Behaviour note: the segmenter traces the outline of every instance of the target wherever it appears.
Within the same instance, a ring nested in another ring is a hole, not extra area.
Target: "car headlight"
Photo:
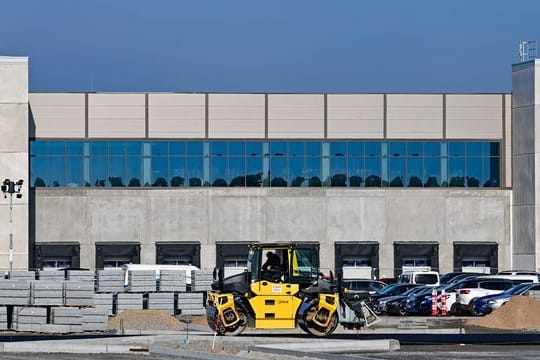
[[[490,300],[486,303],[491,304],[493,304],[497,302],[494,300]]]

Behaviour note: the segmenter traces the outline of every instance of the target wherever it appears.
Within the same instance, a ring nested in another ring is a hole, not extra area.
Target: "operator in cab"
[[[271,251],[266,253],[267,258],[262,267],[262,278],[268,281],[277,282],[281,281],[282,270],[280,257]]]

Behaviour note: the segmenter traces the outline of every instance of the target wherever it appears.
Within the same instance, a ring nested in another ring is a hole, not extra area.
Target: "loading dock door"
[[[341,275],[344,279],[379,277],[379,244],[376,242],[335,242],[335,269],[336,273]]]
[[[96,268],[98,269],[118,267],[122,267],[123,265],[131,263],[136,264],[140,264],[140,244],[135,242],[101,242],[96,244]]]
[[[196,242],[156,242],[156,264],[181,265],[192,265],[200,268],[200,243]]]
[[[404,271],[409,271],[413,270],[420,271],[429,270],[438,271],[438,244],[431,242],[394,242],[394,276],[397,277]]]
[[[56,268],[66,268],[70,267],[77,268],[80,266],[80,245],[76,242],[67,242],[65,243],[36,243],[35,248],[35,258],[34,265],[35,269]]]
[[[459,271],[476,272],[488,274],[495,274],[498,270],[498,247],[497,243],[491,242],[454,242],[454,271]]]
[[[247,242],[223,242],[221,243],[216,243],[216,266],[219,268],[224,267],[224,277],[231,276],[235,274],[243,272],[246,270],[248,253],[249,251]]]

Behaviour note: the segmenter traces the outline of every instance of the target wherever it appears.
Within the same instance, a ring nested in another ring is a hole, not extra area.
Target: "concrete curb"
[[[174,349],[165,347],[155,346],[149,346],[149,353],[153,355],[158,355],[173,356],[176,358],[182,358],[200,360],[241,360],[239,359],[245,360],[245,357],[241,357],[232,355],[227,355],[217,354],[206,352],[197,352],[178,349]]]
[[[142,346],[132,345],[102,344],[92,344],[82,343],[78,341],[73,342],[63,341],[30,341],[26,342],[0,343],[0,352],[13,353],[19,353],[23,352],[28,353],[132,353],[147,352],[147,348]]]
[[[384,340],[336,340],[314,341],[305,342],[285,343],[266,344],[250,346],[248,350],[262,352],[268,352],[285,355],[305,356],[309,353],[309,356],[327,354],[335,358],[336,354],[367,352],[386,352],[400,350],[400,344],[398,340],[392,339],[386,339]]]

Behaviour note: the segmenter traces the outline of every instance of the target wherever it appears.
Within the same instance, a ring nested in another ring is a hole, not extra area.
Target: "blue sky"
[[[540,40],[540,1],[454,0],[441,1],[431,0],[324,1],[310,0],[237,1],[169,0],[34,0],[3,0],[0,13],[0,55],[21,55],[30,57],[30,91],[74,91],[285,92],[498,92],[511,90],[511,64],[518,61],[518,40]]]

